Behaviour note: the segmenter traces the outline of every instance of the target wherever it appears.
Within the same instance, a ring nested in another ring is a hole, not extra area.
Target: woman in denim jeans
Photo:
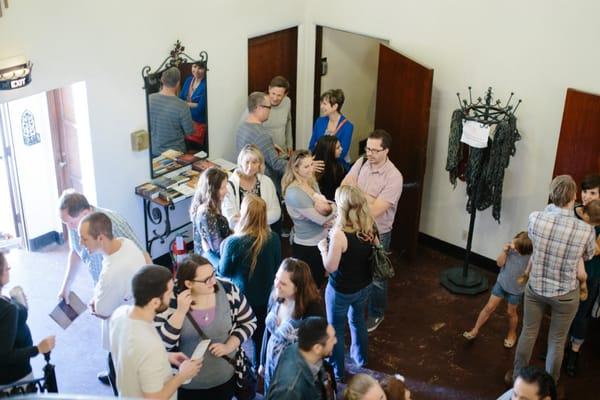
[[[321,240],[318,246],[322,256],[324,266],[329,274],[328,282],[325,293],[326,312],[328,321],[335,328],[337,339],[331,358],[337,380],[344,380],[344,345],[345,323],[348,319],[351,335],[351,357],[360,368],[367,363],[368,336],[364,313],[368,299],[372,280],[372,271],[370,263],[373,243],[377,243],[374,221],[370,213],[366,199],[360,190],[354,186],[342,186],[336,190],[335,198],[338,209],[336,221],[328,239]]]

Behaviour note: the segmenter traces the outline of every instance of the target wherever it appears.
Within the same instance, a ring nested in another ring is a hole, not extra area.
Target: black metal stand
[[[452,293],[459,294],[477,294],[487,290],[488,286],[488,279],[481,273],[469,267],[469,263],[476,213],[475,207],[472,206],[467,244],[465,258],[463,266],[452,267],[442,272],[440,279],[441,284]]]
[[[467,244],[464,265],[450,268],[442,272],[440,278],[440,283],[452,293],[461,294],[477,294],[487,290],[488,286],[488,278],[476,270],[469,268],[469,261],[471,250],[476,214],[477,197],[481,189],[481,171],[474,178],[473,191],[469,209],[470,219]],[[471,87],[469,87],[469,103],[465,100],[461,101],[459,93],[457,94],[461,108],[464,111],[465,119],[480,122],[484,124],[499,123],[510,114],[514,114],[521,101],[520,99],[514,107],[510,105],[514,93],[511,94],[507,102],[506,106],[502,107],[499,99],[493,104],[492,93],[492,87],[488,88],[484,99],[478,98],[476,102],[472,102]],[[489,157],[489,153],[486,153],[486,157]]]
[[[151,254],[152,246],[154,242],[158,240],[161,244],[165,243],[167,238],[174,232],[186,227],[192,223],[191,221],[174,228],[171,225],[170,212],[175,209],[175,205],[171,202],[163,204],[158,204],[143,197],[144,205],[144,219],[145,229],[146,249],[150,255]],[[160,230],[158,229],[163,222],[164,219],[164,229]],[[153,225],[156,228],[152,228],[149,224]]]

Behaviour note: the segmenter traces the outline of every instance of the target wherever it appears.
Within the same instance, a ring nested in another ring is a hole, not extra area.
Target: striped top
[[[229,302],[230,315],[232,322],[232,328],[230,335],[238,338],[241,344],[250,337],[254,332],[257,326],[257,320],[252,309],[246,299],[246,298],[234,284],[217,278],[219,286],[224,290]],[[154,324],[167,350],[170,351],[178,346],[181,330],[172,326],[168,321],[170,317],[174,314],[177,308],[177,301],[174,293],[170,303],[169,308],[155,317]]]
[[[582,257],[586,260],[593,258],[595,246],[595,236],[593,228],[584,222],[574,218],[572,209],[566,209],[550,204],[544,210],[531,213],[529,217],[528,233],[533,245],[533,252],[531,257],[532,265],[529,283],[532,290],[539,295],[546,297],[554,297],[563,295],[577,289],[576,273],[578,261]]]
[[[191,135],[194,131],[190,110],[186,102],[175,96],[169,96],[159,93],[155,93],[149,96],[149,104],[151,143],[152,156],[157,156],[167,150],[171,149],[183,152],[186,151],[184,135]]]

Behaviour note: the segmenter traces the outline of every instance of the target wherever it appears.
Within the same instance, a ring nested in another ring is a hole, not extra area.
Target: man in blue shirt
[[[298,330],[298,343],[292,345],[286,349],[280,358],[266,399],[295,399],[328,400],[333,398],[336,389],[335,382],[327,371],[324,364],[324,358],[329,357],[337,341],[334,328],[322,317],[310,317],[301,321]]]

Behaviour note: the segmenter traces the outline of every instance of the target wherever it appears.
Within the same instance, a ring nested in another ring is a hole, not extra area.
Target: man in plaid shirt
[[[543,211],[533,212],[529,217],[528,233],[533,245],[533,253],[530,260],[531,266],[530,279],[525,289],[523,325],[515,355],[513,375],[514,380],[521,368],[528,365],[537,336],[545,308],[549,306],[551,310],[551,320],[548,335],[548,344],[546,362],[546,370],[557,382],[559,378],[566,338],[570,326],[579,306],[579,293],[578,282],[576,278],[577,264],[580,258],[590,259],[594,256],[595,242],[594,228],[573,216],[573,208],[576,197],[577,185],[568,174],[555,177],[550,186],[550,204]]]

